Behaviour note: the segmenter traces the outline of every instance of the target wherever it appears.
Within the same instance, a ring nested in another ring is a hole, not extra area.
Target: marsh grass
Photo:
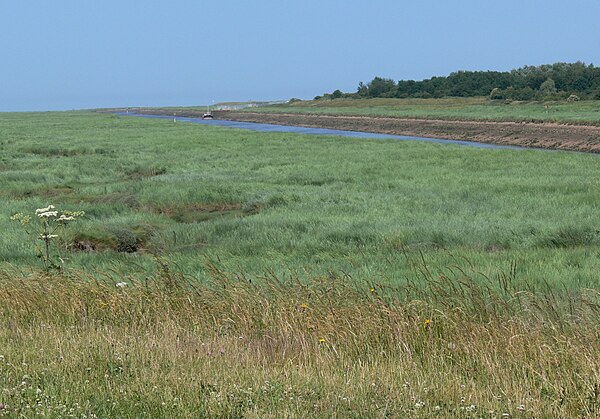
[[[69,267],[91,271],[118,270],[124,275],[136,273],[143,276],[152,272],[152,255],[157,253],[177,263],[182,270],[201,279],[206,275],[203,259],[220,257],[226,270],[258,274],[268,270],[305,272],[307,278],[333,271],[346,271],[356,278],[377,278],[383,282],[401,283],[409,272],[403,252],[423,252],[432,265],[445,266],[451,262],[450,253],[463,255],[485,272],[519,260],[519,280],[546,281],[558,287],[597,287],[600,207],[600,168],[595,155],[517,150],[483,150],[447,145],[272,133],[264,133],[83,112],[2,114],[0,118],[0,139],[3,143],[0,159],[0,215],[0,264],[11,263],[27,266],[37,262],[24,233],[11,226],[7,216],[55,203],[66,209],[84,209],[87,218],[64,232],[67,238],[61,256]]]
[[[155,274],[144,280],[107,275],[101,281],[81,272],[68,272],[61,276],[3,270],[0,274],[0,404],[0,415],[28,417],[43,413],[48,416],[129,417],[321,417],[325,416],[396,417],[554,417],[596,417],[600,412],[600,345],[598,337],[600,294],[592,289],[569,293],[522,288],[514,283],[514,268],[484,278],[466,264],[437,271],[418,259],[413,262],[417,272],[414,283],[399,287],[357,281],[340,272],[301,281],[292,272],[283,278],[272,273],[253,280],[240,273],[222,271],[217,265],[206,263],[211,280],[201,283],[184,275],[163,260],[157,259]]]
[[[520,121],[531,122],[551,122],[585,124],[596,125],[600,124],[600,101],[584,101],[573,103],[562,101],[553,102],[543,101],[513,102],[491,101],[486,98],[478,97],[474,98],[412,99],[346,99],[305,101],[295,102],[288,105],[274,105],[265,107],[249,108],[248,111],[255,112],[307,113],[312,114],[362,116],[385,116],[415,118],[459,120]]]
[[[0,415],[11,417],[45,415],[51,417],[491,417],[598,417],[600,400],[599,269],[600,169],[596,155],[531,151],[481,150],[431,144],[265,133],[84,113],[4,114],[0,117],[0,215],[0,312]],[[67,268],[62,274],[47,274],[31,268],[36,262],[26,235],[9,224],[9,215],[45,206],[50,202],[86,212],[86,218],[65,229],[61,252]]]

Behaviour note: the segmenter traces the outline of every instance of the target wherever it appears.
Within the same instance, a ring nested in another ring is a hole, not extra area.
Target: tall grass
[[[209,263],[210,280],[203,283],[188,278],[158,259],[156,273],[145,279],[115,277],[99,281],[80,272],[51,277],[42,273],[22,274],[5,269],[0,276],[0,416],[155,417],[321,417],[326,416],[401,417],[596,417],[600,412],[600,341],[598,337],[600,293],[587,289],[572,293],[556,293],[551,290],[528,290],[513,284],[514,271],[498,272],[495,278],[479,278],[466,264],[435,272],[426,263],[414,262],[420,277],[411,285],[392,287],[363,282],[335,273],[300,282],[292,273],[284,278],[273,274],[251,281],[241,273],[225,272]]]
[[[116,270],[122,274],[151,274],[153,253],[169,258],[187,273],[201,279],[206,276],[205,260],[221,260],[225,269],[257,276],[270,269],[280,274],[292,269],[308,277],[342,270],[357,278],[378,278],[381,282],[400,283],[410,273],[403,254],[423,252],[431,263],[442,267],[452,262],[453,255],[466,257],[484,272],[519,261],[518,279],[576,288],[597,286],[598,220],[600,216],[600,169],[596,156],[573,153],[508,150],[482,150],[448,145],[255,132],[89,113],[1,114],[0,195],[0,262],[32,267],[38,262],[25,233],[9,221],[10,215],[53,204],[65,209],[86,211],[86,217],[67,231],[61,256],[68,266],[92,272]]]

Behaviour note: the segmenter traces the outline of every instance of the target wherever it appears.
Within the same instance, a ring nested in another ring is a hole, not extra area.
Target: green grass
[[[493,150],[409,141],[375,140],[256,132],[85,112],[0,114],[0,417],[238,417],[502,417],[597,417],[600,410],[599,370],[600,168],[597,155],[533,150]],[[41,272],[34,241],[10,216],[50,205],[67,210],[84,210],[86,217],[69,225],[58,243],[67,269],[60,273]]]
[[[69,250],[61,253],[68,266],[99,272],[141,272],[154,270],[153,254],[168,257],[186,273],[203,278],[206,261],[216,262],[224,269],[258,276],[270,270],[280,273],[299,272],[308,277],[332,271],[343,271],[359,279],[394,283],[405,280],[412,271],[406,260],[422,252],[430,264],[445,267],[463,259],[485,272],[517,263],[519,277],[570,287],[597,286],[599,243],[600,166],[595,155],[527,150],[487,150],[449,145],[255,132],[89,113],[51,113],[47,114],[3,114],[0,118],[0,141],[3,152],[0,162],[1,203],[0,208],[0,261],[21,266],[34,266],[38,260],[25,232],[7,218],[14,213],[31,211],[51,203],[63,209],[85,210],[86,218],[70,227],[65,238],[93,252]]]
[[[557,102],[516,102],[506,103],[499,101],[491,101],[485,98],[448,98],[446,99],[344,99],[295,102],[287,105],[278,105],[247,109],[252,112],[300,113],[331,115],[370,116],[385,116],[415,118],[458,120],[520,121],[551,122],[600,125],[600,101],[584,101],[569,103],[565,101]]]

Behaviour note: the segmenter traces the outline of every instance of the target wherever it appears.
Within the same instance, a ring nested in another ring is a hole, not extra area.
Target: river
[[[524,147],[473,142],[469,141],[453,140],[434,138],[374,133],[331,129],[281,125],[223,120],[161,115],[140,114],[133,112],[119,112],[115,115],[160,119],[175,120],[181,122],[185,122],[216,126],[221,126],[263,132],[293,133],[311,135],[322,135],[339,136],[357,138],[421,141],[444,144],[453,144],[478,148],[495,149],[524,149]]]

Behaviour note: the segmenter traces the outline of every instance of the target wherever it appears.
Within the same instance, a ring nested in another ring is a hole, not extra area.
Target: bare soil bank
[[[213,113],[216,119],[334,129],[437,138],[529,147],[600,153],[600,126],[571,125],[552,123],[509,122],[469,121],[400,118],[392,117],[337,116],[302,114],[256,113],[249,112],[214,111]],[[178,116],[200,117],[203,111],[189,111],[177,112]],[[139,109],[139,113],[166,114],[172,115],[168,111]]]
[[[403,135],[474,141],[479,142],[530,147],[582,151],[600,153],[600,126],[567,125],[552,123],[533,123],[437,120],[382,117],[361,117],[310,115],[258,113],[241,112],[215,112],[215,117],[219,119],[324,128]]]

